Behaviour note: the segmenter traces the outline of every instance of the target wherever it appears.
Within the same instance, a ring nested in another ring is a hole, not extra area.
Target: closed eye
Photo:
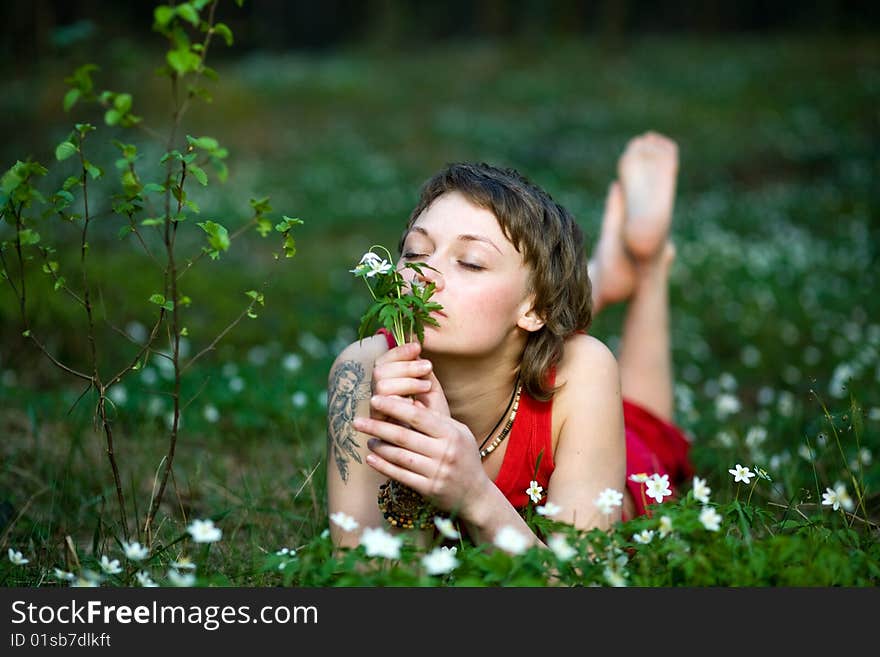
[[[418,258],[423,258],[427,257],[427,254],[410,252],[404,252],[401,257],[408,260]]]
[[[476,264],[463,261],[458,261],[459,265],[466,269],[474,271],[481,271],[485,269],[485,267]]]

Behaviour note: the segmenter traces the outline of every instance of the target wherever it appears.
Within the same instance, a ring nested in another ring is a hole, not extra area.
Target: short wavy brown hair
[[[592,320],[592,292],[582,231],[573,216],[546,192],[513,169],[503,169],[483,163],[452,163],[423,183],[418,202],[411,214],[399,245],[401,251],[406,236],[416,219],[441,195],[453,191],[461,193],[472,203],[493,213],[506,237],[523,256],[525,263],[530,267],[529,290],[535,297],[535,310],[545,322],[543,328],[529,334],[521,359],[520,373],[523,386],[533,398],[544,401],[552,398],[557,388],[550,384],[548,373],[561,359],[564,340],[573,333],[587,330]]]

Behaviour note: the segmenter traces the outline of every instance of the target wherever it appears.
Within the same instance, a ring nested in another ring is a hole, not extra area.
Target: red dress
[[[646,512],[643,496],[643,484],[629,480],[630,475],[638,473],[668,475],[673,496],[677,495],[676,486],[694,474],[689,458],[690,443],[680,428],[658,417],[643,407],[624,398],[623,407],[626,447],[626,484],[634,501],[637,516]],[[515,508],[522,509],[530,502],[526,491],[534,479],[546,491],[555,466],[552,447],[552,399],[545,402],[536,400],[523,390],[513,426],[507,439],[507,448],[498,474],[494,482]],[[390,332],[380,329],[392,349],[396,344]]]

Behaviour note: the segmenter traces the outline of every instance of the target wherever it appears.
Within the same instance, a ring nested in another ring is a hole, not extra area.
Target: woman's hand
[[[416,405],[434,410],[442,415],[449,416],[448,404],[439,382],[433,372],[430,360],[420,358],[421,343],[413,342],[394,347],[375,360],[372,379],[372,391],[374,395],[410,398]],[[371,417],[378,419],[386,419],[375,410],[371,405]]]
[[[424,405],[396,395],[376,395],[371,398],[371,407],[378,417],[359,417],[354,419],[354,428],[372,437],[367,444],[372,453],[366,455],[366,462],[377,471],[412,488],[444,511],[456,513],[467,521],[481,499],[486,485],[491,483],[483,469],[473,434],[465,425],[449,416],[447,406],[445,414]]]

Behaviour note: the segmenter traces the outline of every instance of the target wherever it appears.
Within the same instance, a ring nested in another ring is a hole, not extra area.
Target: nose
[[[445,281],[442,273],[431,267],[429,262],[425,261],[419,263],[422,265],[421,272],[416,272],[415,279],[417,281],[424,284],[433,283],[436,291],[442,289]]]

